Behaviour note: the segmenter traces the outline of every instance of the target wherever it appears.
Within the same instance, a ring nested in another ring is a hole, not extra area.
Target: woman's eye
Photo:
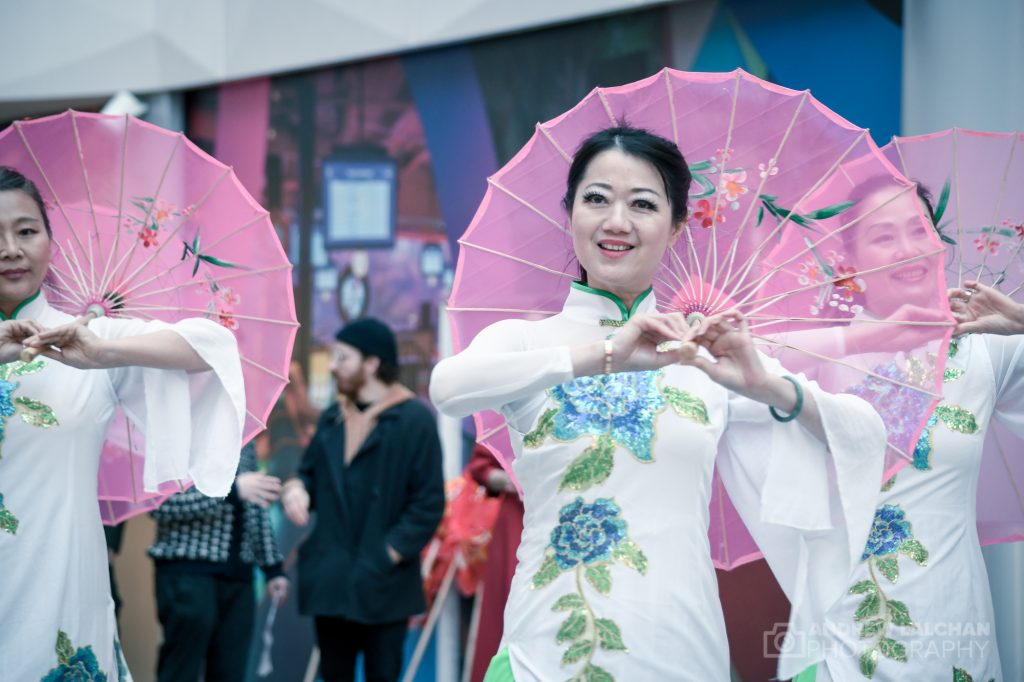
[[[644,199],[638,199],[634,201],[634,206],[640,209],[644,210],[653,211],[657,211],[657,206],[654,202]]]
[[[584,203],[604,203],[605,197],[599,193],[593,192],[583,194],[583,199]]]

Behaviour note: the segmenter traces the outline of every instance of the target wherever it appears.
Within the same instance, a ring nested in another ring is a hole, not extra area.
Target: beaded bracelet
[[[610,374],[612,370],[613,352],[614,348],[612,338],[608,338],[604,340],[604,369],[603,373],[606,375]]]
[[[804,401],[804,397],[803,390],[799,382],[793,376],[785,375],[780,378],[790,382],[794,386],[796,393],[796,401],[794,406],[789,414],[785,416],[781,416],[774,406],[769,405],[769,410],[771,415],[776,421],[785,423],[792,421],[798,417],[802,409]]]

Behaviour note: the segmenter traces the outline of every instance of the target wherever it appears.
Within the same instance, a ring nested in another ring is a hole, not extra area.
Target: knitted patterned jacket
[[[183,559],[197,561],[226,562],[228,558],[235,508],[226,498],[209,498],[193,488],[172,496],[151,513],[157,523],[156,541],[147,551],[152,558],[160,560]],[[277,547],[267,510],[262,509],[256,504],[243,501],[243,532],[240,548],[241,561],[265,568],[281,564],[284,558]],[[255,451],[251,444],[241,450],[238,474],[257,470]],[[231,494],[237,494],[233,485]]]

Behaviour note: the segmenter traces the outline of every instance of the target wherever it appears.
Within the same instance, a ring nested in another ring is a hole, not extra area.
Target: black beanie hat
[[[385,364],[397,365],[397,344],[394,334],[386,325],[374,318],[367,318],[350,323],[336,333],[336,340],[356,348],[365,356],[372,356],[377,357]]]

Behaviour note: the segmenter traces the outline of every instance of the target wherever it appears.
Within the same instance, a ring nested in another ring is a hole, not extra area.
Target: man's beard
[[[353,403],[357,403],[359,393],[366,383],[366,379],[362,374],[358,374],[343,380],[336,377],[336,384],[338,391]]]

